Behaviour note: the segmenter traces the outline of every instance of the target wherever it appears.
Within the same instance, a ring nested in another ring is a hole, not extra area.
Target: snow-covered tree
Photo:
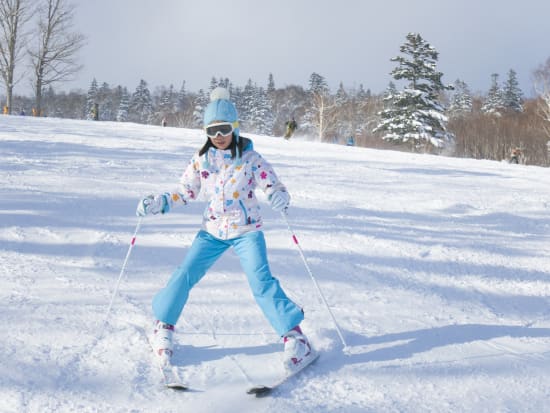
[[[153,104],[150,92],[146,81],[142,79],[131,97],[129,107],[129,120],[139,123],[150,123],[153,112]]]
[[[500,114],[500,112],[504,110],[505,106],[504,95],[498,81],[499,76],[496,72],[491,75],[491,86],[481,108],[481,111],[487,113]]]
[[[356,100],[355,96],[344,88],[343,82],[340,82],[339,86],[334,97],[334,101],[336,106],[335,110],[337,111],[338,115],[335,120],[334,130],[339,141],[340,140],[353,133],[356,107]]]
[[[329,88],[325,78],[321,75],[315,72],[310,75],[309,84],[309,92],[313,94],[317,93],[318,94],[328,94],[329,92]]]
[[[98,84],[96,79],[94,78],[92,81],[87,93],[87,96],[84,111],[85,117],[88,121],[92,119],[92,109],[95,103],[97,103],[98,88]]]
[[[98,90],[97,97],[97,102],[99,106],[99,119],[106,121],[110,121],[114,120],[116,110],[114,106],[113,97],[113,92],[107,82],[103,82],[101,86]]]
[[[356,97],[361,100],[367,100],[371,98],[371,91],[372,90],[368,89],[365,91],[363,84],[360,84],[356,94]]]
[[[176,102],[176,112],[183,113],[187,109],[188,105],[188,99],[187,92],[185,86],[185,81],[183,81],[179,91],[178,92]]]
[[[342,106],[346,104],[348,101],[348,94],[345,89],[343,83],[344,82],[340,82],[338,90],[336,91],[335,98],[335,103]]]
[[[390,59],[399,65],[390,73],[395,80],[405,80],[409,82],[404,89],[392,97],[391,106],[380,112],[381,121],[374,131],[384,132],[383,139],[401,143],[410,143],[413,149],[429,146],[440,148],[444,147],[453,140],[453,135],[446,130],[447,117],[443,113],[444,109],[438,100],[441,92],[452,87],[443,85],[441,78],[443,74],[436,70],[438,52],[418,34],[410,33],[406,36],[407,42],[401,46],[400,50],[404,55]]]
[[[398,94],[398,91],[396,86],[394,82],[390,81],[383,95],[384,107],[385,109],[392,108],[393,106],[393,101]]]
[[[242,129],[252,132],[254,131],[256,126],[253,119],[253,114],[255,102],[254,103],[255,95],[255,88],[256,88],[251,79],[248,79],[247,83],[243,89],[242,93],[237,96],[232,96],[233,100],[235,101],[241,123]]]
[[[448,110],[449,116],[455,117],[467,114],[472,112],[472,97],[467,84],[459,79],[454,82],[454,89],[451,98],[450,104]]]
[[[271,135],[273,131],[274,118],[269,99],[265,90],[260,87],[256,87],[254,91],[254,99],[253,97],[250,116],[255,132],[260,134]]]
[[[269,73],[268,80],[267,90],[266,91],[268,95],[272,95],[275,91],[275,85],[274,78],[272,73]]]
[[[161,90],[160,95],[157,111],[159,117],[163,117],[175,111],[175,109],[177,106],[177,96],[174,90],[173,85],[170,85],[168,89],[164,88]]]
[[[213,91],[215,88],[219,86],[219,84],[218,80],[214,77],[212,77],[209,86],[209,90],[208,88],[209,93]]]
[[[506,109],[516,112],[523,112],[523,103],[522,92],[519,86],[519,83],[517,79],[517,73],[511,68],[508,74],[508,78],[503,87],[503,93],[504,105]]]
[[[209,102],[209,94],[202,89],[200,89],[197,94],[194,100],[194,104],[193,117],[194,127],[203,127],[203,117],[204,111]]]
[[[128,120],[128,116],[130,99],[129,93],[126,87],[124,87],[121,92],[120,102],[119,104],[118,111],[116,116],[116,120],[119,122],[124,122]]]
[[[366,131],[370,131],[376,123],[375,119],[378,119],[376,113],[372,114],[370,109],[372,105],[372,94],[370,89],[365,90],[363,84],[360,84],[352,99],[353,107],[353,113],[351,133],[354,134],[362,134]]]

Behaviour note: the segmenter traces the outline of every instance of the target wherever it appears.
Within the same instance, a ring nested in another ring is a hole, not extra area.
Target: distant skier
[[[515,164],[519,164],[520,162],[520,158],[522,154],[521,151],[522,150],[518,148],[514,148],[512,151],[510,160],[508,161],[511,163]]]
[[[290,138],[294,133],[297,128],[297,123],[293,117],[292,119],[286,122],[286,130],[284,136],[285,139],[290,139]]]
[[[275,211],[283,211],[289,206],[290,197],[285,186],[278,178],[270,164],[254,149],[251,140],[239,135],[238,111],[229,99],[229,93],[226,89],[218,87],[211,92],[211,101],[204,111],[204,128],[207,138],[201,149],[193,156],[182,175],[177,190],[148,196],[140,200],[136,212],[138,216],[168,212],[177,205],[184,205],[198,198],[199,192],[207,198],[207,207],[203,217],[202,229],[198,232],[181,265],[175,270],[166,286],[155,295],[152,306],[155,320],[152,342],[156,354],[168,365],[173,351],[172,337],[174,328],[187,302],[191,290],[225,251],[232,246],[239,259],[256,301],[273,328],[284,339],[284,365],[288,372],[298,371],[315,359],[315,353],[299,326],[304,318],[303,310],[288,298],[277,279],[273,277],[268,262],[259,204],[254,191],[258,187],[263,190]]]
[[[98,103],[94,103],[91,110],[91,119],[95,121],[98,121],[99,119],[99,110]]]
[[[353,136],[349,136],[346,144],[348,146],[355,146],[355,141]]]

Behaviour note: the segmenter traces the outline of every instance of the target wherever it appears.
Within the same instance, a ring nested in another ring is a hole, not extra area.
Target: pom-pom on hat
[[[238,114],[235,105],[230,100],[230,95],[228,90],[222,87],[215,87],[210,94],[210,102],[207,106],[204,113],[204,125],[205,127],[214,122],[232,122],[234,129],[234,134],[238,142],[239,136],[239,129]]]

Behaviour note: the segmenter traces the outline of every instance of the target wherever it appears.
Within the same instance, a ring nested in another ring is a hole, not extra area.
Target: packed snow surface
[[[254,302],[236,256],[229,250],[194,290],[176,328],[174,364],[193,391],[181,393],[164,388],[146,339],[152,323],[150,301],[182,260],[200,225],[204,202],[195,202],[164,215],[144,217],[106,323],[106,312],[138,221],[134,211],[141,196],[173,188],[192,154],[204,143],[202,131],[130,124],[2,116],[0,124],[0,412],[303,412],[544,412],[550,404],[550,170],[546,168],[323,144],[299,138],[252,136],[256,149],[271,162],[293,196],[287,218],[343,335],[345,347],[280,214],[271,211],[264,195],[261,199],[271,268],[290,296],[306,310],[303,329],[322,355],[315,365],[280,388],[271,398],[257,399],[245,394],[250,385],[271,383],[282,375],[282,341],[273,331]]]

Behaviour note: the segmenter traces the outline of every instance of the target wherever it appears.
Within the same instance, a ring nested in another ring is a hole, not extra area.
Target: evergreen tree
[[[197,94],[194,100],[194,104],[193,117],[194,127],[203,127],[203,117],[204,111],[209,102],[209,94],[205,93],[203,89],[200,89]]]
[[[223,80],[220,76],[220,79],[218,81],[218,86],[225,88],[229,90],[230,86],[230,83],[229,78],[223,78]]]
[[[275,85],[274,78],[272,73],[269,73],[267,89],[266,91],[268,95],[272,95],[275,91],[276,90]]]
[[[94,77],[88,90],[84,112],[85,119],[90,120],[92,119],[92,109],[95,103],[97,103],[98,87],[97,81]]]
[[[359,84],[356,94],[357,99],[362,100],[360,101],[365,101],[369,99],[370,99],[372,94],[370,89],[368,89],[365,91],[363,84]]]
[[[275,85],[274,78],[271,72],[268,77],[268,81],[266,93],[267,103],[269,110],[270,121],[271,125],[267,126],[270,130],[270,134],[273,134],[276,120],[276,109],[275,105],[276,99],[276,90]]]
[[[242,123],[244,119],[243,115],[246,111],[244,93],[244,89],[239,87],[234,87],[231,83],[229,88],[228,88],[231,98],[235,105],[237,109],[239,116],[239,121]],[[241,130],[242,132],[242,127]]]
[[[254,87],[253,92],[253,97],[249,111],[249,117],[254,133],[267,135],[271,135],[273,131],[274,118],[269,101],[266,91],[260,87]]]
[[[329,93],[329,89],[326,80],[323,76],[315,72],[310,75],[309,84],[309,92],[312,94],[320,94],[325,95]]]
[[[519,87],[519,83],[517,79],[517,73],[513,70],[511,68],[508,74],[508,78],[504,85],[503,89],[503,93],[504,107],[509,110],[516,112],[523,112],[523,103],[522,92]]]
[[[335,110],[338,114],[335,120],[334,131],[336,134],[336,140],[340,140],[342,137],[346,137],[353,133],[353,127],[355,116],[355,97],[350,95],[344,88],[343,82],[340,82],[338,90],[337,90],[334,98],[335,106]]]
[[[117,118],[118,112],[124,89],[121,85],[117,85],[116,87],[112,89],[111,94],[111,98],[112,116],[111,120],[116,122]]]
[[[371,93],[370,89],[365,90],[363,84],[359,84],[359,86],[355,92],[352,99],[352,126],[350,132],[352,134],[361,134],[368,129],[368,124],[370,123],[370,119],[365,115],[368,110],[368,107],[371,101]]]
[[[125,86],[122,90],[121,94],[120,101],[116,117],[117,122],[124,122],[128,120],[129,109],[130,99],[129,93],[126,87]]]
[[[98,91],[97,97],[97,101],[99,106],[99,119],[106,121],[110,121],[114,120],[114,115],[115,111],[113,107],[113,101],[112,92],[107,82],[103,82],[101,86]]]
[[[176,111],[176,112],[183,113],[187,109],[188,105],[188,100],[187,93],[185,89],[185,81],[183,81],[180,89],[177,96]]]
[[[344,87],[343,82],[340,82],[338,90],[336,92],[335,99],[335,103],[340,106],[344,106],[348,101],[348,95]]]
[[[426,148],[430,146],[441,148],[452,141],[453,137],[446,129],[447,118],[443,113],[444,109],[438,100],[441,92],[450,88],[441,82],[442,73],[436,70],[438,52],[418,34],[410,33],[406,36],[407,42],[401,46],[400,51],[406,56],[398,56],[390,60],[399,64],[391,73],[395,80],[408,80],[407,86],[393,97],[391,106],[380,112],[381,121],[374,131],[384,131],[384,140],[402,143],[410,143],[413,149]]]
[[[170,85],[168,89],[163,89],[160,94],[159,105],[158,103],[157,113],[158,117],[162,118],[174,112],[174,111],[177,106],[177,97],[174,91],[173,85]]]
[[[218,80],[214,77],[212,77],[210,83],[209,88],[209,92],[212,92],[215,88],[219,86],[219,84]]]
[[[470,113],[472,112],[472,99],[471,94],[467,85],[464,81],[457,79],[454,84],[454,89],[448,111],[451,116],[455,117]]]
[[[153,105],[151,95],[146,81],[142,79],[137,87],[135,92],[131,96],[129,108],[129,120],[139,123],[150,123],[152,119],[153,109]]]
[[[255,108],[256,102],[255,103],[256,95],[256,86],[253,84],[251,79],[248,79],[247,83],[244,88],[238,100],[236,100],[236,105],[242,125],[241,130],[245,129],[250,132],[254,132],[257,129]]]
[[[491,86],[481,108],[481,112],[499,114],[505,107],[504,95],[499,85],[498,80],[499,75],[495,73],[491,75]]]
[[[393,102],[396,98],[398,95],[398,91],[396,86],[394,82],[390,81],[383,95],[384,107],[386,109],[393,108]]]

